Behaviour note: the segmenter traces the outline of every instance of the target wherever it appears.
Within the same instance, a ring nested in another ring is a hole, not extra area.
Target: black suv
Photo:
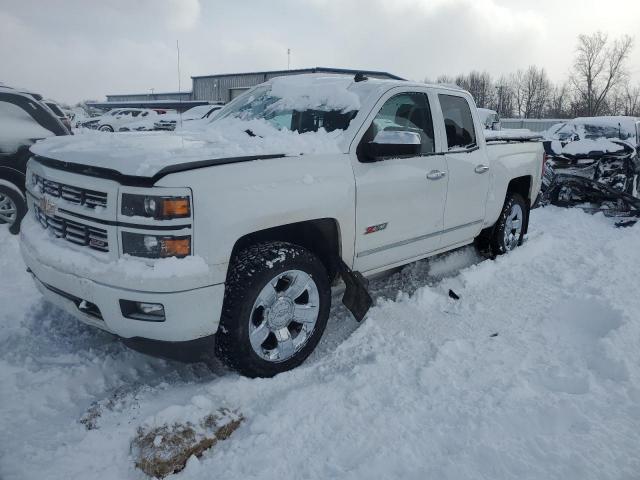
[[[69,134],[68,130],[49,108],[40,101],[42,97],[36,94],[21,91],[5,86],[0,86],[0,224],[7,224],[11,232],[15,234],[19,232],[20,223],[26,212],[25,189],[25,179],[26,165],[30,155],[29,149],[37,140],[52,136]]]

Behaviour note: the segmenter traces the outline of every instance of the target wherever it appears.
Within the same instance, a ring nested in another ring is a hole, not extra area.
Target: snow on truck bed
[[[318,350],[302,367],[271,379],[247,379],[218,367],[211,371],[201,365],[184,365],[136,354],[108,335],[83,325],[41,300],[20,260],[17,238],[0,229],[0,476],[4,480],[141,479],[146,477],[134,468],[129,448],[138,426],[164,421],[186,421],[221,407],[236,409],[246,418],[237,431],[174,477],[181,479],[353,478],[514,479],[635,479],[640,469],[640,297],[637,293],[640,258],[640,225],[618,230],[602,216],[549,207],[532,211],[529,239],[521,249],[494,261],[480,259],[471,248],[409,266],[389,278],[371,282],[377,304],[359,326],[337,302]],[[87,430],[80,420],[92,412],[95,429]],[[452,288],[461,298],[456,302],[446,294]]]

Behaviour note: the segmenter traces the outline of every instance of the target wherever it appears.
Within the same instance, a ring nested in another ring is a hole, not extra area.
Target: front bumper
[[[63,271],[47,263],[47,258],[39,253],[26,239],[22,239],[21,250],[25,263],[33,275],[37,286],[47,300],[68,312],[83,322],[125,338],[139,337],[147,339],[176,342],[193,340],[214,334],[218,327],[224,294],[224,284],[211,285],[182,291],[162,292],[153,292],[130,289],[104,284]],[[161,303],[165,311],[165,320],[161,322],[152,322],[128,318],[123,315],[120,305],[120,299],[140,302]],[[171,282],[175,287],[189,282],[182,283],[183,278],[177,278]],[[86,308],[87,302],[93,308]],[[86,302],[80,307],[81,300]]]

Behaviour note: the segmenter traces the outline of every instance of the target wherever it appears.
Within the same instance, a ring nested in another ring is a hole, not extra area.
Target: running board
[[[361,322],[365,317],[368,311],[373,304],[373,300],[367,289],[368,285],[368,281],[363,276],[360,272],[353,271],[340,259],[340,274],[345,284],[345,290],[342,301],[345,306],[353,315],[358,322]]]

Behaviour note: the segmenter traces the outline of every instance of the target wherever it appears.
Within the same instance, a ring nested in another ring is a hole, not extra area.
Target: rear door
[[[485,149],[480,147],[480,141],[484,145],[484,140],[478,137],[480,133],[472,114],[471,105],[465,95],[452,92],[438,93],[438,102],[443,115],[439,117],[446,135],[445,155],[448,172],[448,185],[443,228],[443,245],[452,245],[472,239],[480,232],[485,214],[486,201],[490,183],[489,162]]]
[[[444,156],[436,154],[433,120],[430,102],[426,91],[404,91],[395,89],[382,97],[365,123],[363,132],[356,139],[357,151],[352,153],[352,161],[356,182],[356,232],[354,269],[365,272],[409,261],[439,248],[446,194],[446,164]],[[371,162],[362,153],[366,144],[374,139],[377,133],[384,130],[417,132],[421,138],[421,154],[414,156],[392,156],[383,160]]]

